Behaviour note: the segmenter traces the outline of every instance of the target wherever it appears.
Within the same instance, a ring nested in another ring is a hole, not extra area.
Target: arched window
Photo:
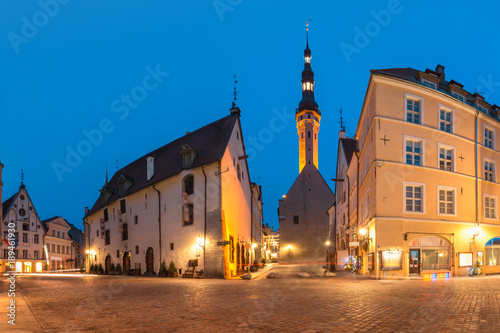
[[[189,195],[194,193],[194,177],[193,175],[189,175],[185,177],[183,181],[183,192],[184,192]]]

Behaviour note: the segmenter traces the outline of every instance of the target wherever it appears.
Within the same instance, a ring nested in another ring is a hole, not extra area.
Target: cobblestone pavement
[[[440,281],[404,280],[377,281],[344,274],[328,278],[315,275],[317,269],[299,266],[276,266],[273,270],[280,273],[277,279],[266,279],[265,275],[251,281],[235,280],[212,280],[133,277],[109,277],[105,276],[80,278],[54,277],[17,277],[17,288],[28,305],[17,317],[18,329],[29,331],[62,332],[94,331],[119,332],[359,332],[500,332],[500,276],[467,278],[455,278]],[[6,322],[7,282],[3,277],[0,281],[1,320]],[[296,273],[306,270],[312,278],[299,278]],[[2,323],[2,333],[6,326]]]

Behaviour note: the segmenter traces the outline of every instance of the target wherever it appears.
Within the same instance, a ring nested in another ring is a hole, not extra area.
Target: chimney
[[[445,67],[439,64],[436,66],[435,73],[436,71],[439,75],[439,77],[443,83],[445,80],[445,75],[444,71]]]
[[[88,207],[85,207],[85,216],[87,216],[89,209]]]
[[[147,158],[147,181],[149,181],[154,175],[154,157],[150,156],[148,157]]]

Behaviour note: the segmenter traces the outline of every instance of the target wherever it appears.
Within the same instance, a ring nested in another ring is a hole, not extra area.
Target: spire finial
[[[105,186],[109,185],[108,184],[108,175],[107,162],[106,164],[106,169],[105,182]]]
[[[233,109],[236,108],[236,104],[238,91],[237,90],[236,85],[238,82],[236,79],[236,75],[234,75],[234,86],[233,93],[234,99],[232,103],[232,107]]]
[[[339,124],[340,122],[341,131],[344,131],[345,133],[345,128],[342,115],[343,112],[342,107],[339,112],[340,114],[340,119]]]
[[[309,27],[309,23],[311,20],[310,18],[307,22],[306,20],[306,48],[308,48],[308,35]]]
[[[23,185],[24,179],[24,175],[23,166],[21,166],[21,185]]]

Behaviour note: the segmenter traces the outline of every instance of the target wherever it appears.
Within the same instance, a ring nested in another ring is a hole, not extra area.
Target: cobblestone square
[[[7,295],[8,285],[5,278],[1,278],[1,318],[0,331],[59,332],[256,332],[500,332],[500,276],[493,276],[432,281],[414,280],[372,280],[339,272],[336,277],[321,277],[312,267],[296,266],[275,266],[272,271],[280,272],[276,279],[266,279],[265,274],[251,281],[108,276],[86,277],[51,277],[19,276],[16,282],[16,327],[7,324],[6,309],[9,299]],[[311,278],[299,278],[297,272],[307,271]]]

